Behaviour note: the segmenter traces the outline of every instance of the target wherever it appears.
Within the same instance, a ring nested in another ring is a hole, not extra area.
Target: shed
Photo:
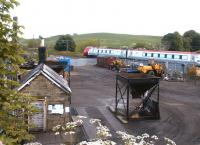
[[[30,94],[30,95],[35,97],[36,101],[32,103],[40,110],[36,115],[30,117],[30,121],[32,121],[36,126],[36,128],[29,130],[38,131],[44,131],[51,130],[53,126],[60,124],[62,124],[68,121],[69,121],[69,107],[71,103],[71,89],[69,88],[67,80],[66,80],[61,76],[45,64],[39,64],[39,65],[27,74],[22,80],[21,85],[18,89],[19,92]]]

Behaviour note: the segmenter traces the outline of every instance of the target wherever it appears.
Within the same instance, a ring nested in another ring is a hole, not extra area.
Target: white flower
[[[83,124],[83,122],[80,118],[79,120],[76,120],[75,123],[78,127],[79,126]]]
[[[83,141],[78,144],[79,145],[116,145],[116,143],[112,141],[108,140],[104,140],[98,139],[99,140],[89,141],[91,142]]]
[[[69,134],[75,134],[77,132],[71,131],[69,131]]]
[[[136,136],[136,139],[140,140],[143,139],[141,136]]]
[[[176,145],[176,143],[170,139],[166,137],[164,137],[164,140],[167,141],[168,144],[166,145]]]
[[[59,135],[61,133],[59,132],[55,132],[55,135]]]
[[[88,145],[88,142],[87,141],[83,141],[78,144],[79,145]]]
[[[97,123],[102,121],[99,119],[90,119],[90,123],[92,124]]]
[[[84,116],[83,116],[77,115],[79,116],[75,116],[80,119],[84,119],[88,117]]]
[[[145,133],[141,135],[143,136],[141,137],[145,138],[149,138],[150,137],[149,134]]]
[[[155,140],[158,140],[158,137],[156,135],[152,135],[151,138]]]
[[[37,142],[30,142],[32,143],[23,144],[26,145],[43,145],[41,143]]]

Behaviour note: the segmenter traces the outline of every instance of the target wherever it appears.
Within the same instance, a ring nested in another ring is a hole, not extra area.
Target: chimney
[[[39,63],[40,64],[41,63],[45,63],[46,59],[46,47],[44,45],[44,38],[41,36],[39,36],[40,40],[40,45],[38,49]]]

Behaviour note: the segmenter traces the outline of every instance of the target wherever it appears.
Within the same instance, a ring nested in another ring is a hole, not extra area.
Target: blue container
[[[64,71],[68,71],[66,72],[72,71],[73,67],[71,65],[71,58],[69,57],[64,56],[60,56],[58,57],[57,58],[58,62],[62,63],[63,65],[64,63]]]

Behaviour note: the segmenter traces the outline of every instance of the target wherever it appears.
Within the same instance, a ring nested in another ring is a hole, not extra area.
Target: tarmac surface
[[[194,82],[176,82],[160,81],[160,113],[161,117],[160,120],[129,121],[129,124],[123,124],[116,119],[112,113],[108,111],[107,106],[112,106],[115,102],[115,75],[116,73],[105,68],[101,68],[93,65],[87,65],[83,66],[77,65],[71,73],[72,104],[72,106],[76,108],[79,114],[80,115],[84,115],[90,118],[97,118],[101,119],[103,124],[108,126],[113,134],[113,140],[117,141],[118,140],[116,136],[115,131],[122,130],[134,135],[140,135],[143,133],[147,133],[151,135],[156,135],[160,138],[167,137],[175,141],[177,145],[200,145],[200,127],[199,123],[200,119],[200,85],[199,81],[195,86]],[[94,135],[94,132],[91,131],[89,135],[90,136]]]

